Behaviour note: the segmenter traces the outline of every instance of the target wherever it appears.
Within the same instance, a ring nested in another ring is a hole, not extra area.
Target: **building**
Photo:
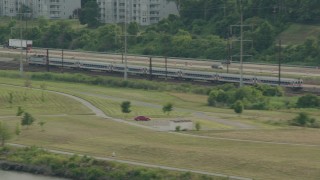
[[[166,0],[97,0],[98,6],[99,4],[101,18],[100,19],[102,23],[124,23],[125,21],[128,23],[132,22],[136,22],[141,25],[148,25],[158,23],[162,19],[167,17],[171,14],[178,15],[178,10],[175,2]]]
[[[71,16],[73,15],[73,11],[76,9],[81,8],[81,0],[0,0],[0,16],[7,16],[11,17],[16,16],[22,11],[20,10],[27,7],[29,11],[31,16],[35,18],[39,17],[43,17],[49,19],[67,19]]]

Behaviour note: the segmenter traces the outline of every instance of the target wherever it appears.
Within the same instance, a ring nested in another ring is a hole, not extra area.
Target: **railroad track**
[[[75,69],[55,67],[50,67],[49,71],[51,72],[60,73],[64,72],[69,73],[84,73],[88,75],[94,76],[109,75],[107,76],[118,77],[123,77],[123,74],[119,73],[115,73],[96,71],[87,71]],[[299,91],[293,91],[289,89],[286,89],[286,92],[290,94],[295,95],[310,93],[318,95],[320,95],[320,86],[318,85],[317,85],[305,84],[303,90]],[[20,66],[20,62],[18,61],[0,61],[0,70],[16,70],[18,71]],[[29,72],[43,72],[47,71],[47,68],[43,66],[30,66],[24,62],[23,65],[24,71]],[[178,80],[172,79],[157,78],[157,81],[167,82],[171,82],[175,83],[180,82],[182,82]],[[208,83],[206,82],[197,81],[193,81],[193,83],[204,86],[208,86]],[[136,79],[150,79],[150,77],[135,76],[131,75],[130,77],[134,77]],[[211,82],[210,86],[215,86],[219,84],[212,84]]]

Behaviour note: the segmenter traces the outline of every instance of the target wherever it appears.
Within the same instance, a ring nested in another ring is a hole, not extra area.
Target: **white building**
[[[20,10],[24,5],[30,8],[30,15],[35,18],[39,17],[43,16],[42,17],[50,19],[66,19],[73,15],[73,11],[76,9],[81,8],[81,0],[0,0],[0,16],[11,16],[9,17],[17,16],[20,11]]]
[[[106,23],[124,23],[126,18],[127,23],[136,22],[141,25],[148,25],[158,23],[162,19],[167,17],[171,14],[178,15],[178,10],[175,2],[166,0],[96,0],[100,8],[101,22]]]

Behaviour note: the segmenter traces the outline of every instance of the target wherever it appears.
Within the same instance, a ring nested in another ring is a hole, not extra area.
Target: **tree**
[[[168,103],[164,105],[162,109],[163,112],[168,114],[166,115],[170,115],[169,114],[173,109],[173,104],[172,103]]]
[[[312,94],[309,94],[302,96],[298,99],[297,103],[297,107],[302,108],[310,108],[319,107],[320,105],[320,98],[317,96]]]
[[[238,114],[241,114],[243,112],[244,106],[242,101],[238,100],[238,102],[237,100],[233,106],[234,111]]]
[[[47,122],[41,121],[39,122],[38,123],[41,128],[41,131],[44,131],[44,124]]]
[[[99,26],[100,22],[99,23],[100,13],[99,7],[96,1],[89,1],[85,3],[84,7],[80,10],[79,15],[79,20],[81,24],[87,24],[89,28],[93,28]]]
[[[195,127],[198,132],[201,128],[201,126],[200,122],[196,122]]]
[[[26,112],[25,112],[23,117],[21,121],[21,125],[23,126],[27,126],[27,129],[31,124],[32,126],[32,124],[35,120],[35,118],[30,114]]]
[[[311,127],[318,127],[319,125],[317,124],[315,119],[310,117],[309,116],[308,114],[304,112],[300,112],[297,117],[296,117],[288,122],[290,123],[289,124],[296,126]]]
[[[216,106],[218,94],[218,91],[216,90],[212,90],[209,94],[208,100],[206,101],[208,101],[208,105],[211,106]]]
[[[130,108],[131,106],[131,102],[129,101],[125,101],[121,103],[121,109],[122,113],[123,113],[127,114],[131,112]]]
[[[127,31],[129,35],[137,35],[139,31],[139,27],[138,23],[134,22],[131,22],[128,27]]]
[[[11,137],[11,135],[9,131],[8,127],[5,123],[1,122],[0,123],[0,136],[1,146],[4,146],[6,140],[10,139]]]
[[[17,111],[16,116],[21,116],[24,112],[24,111],[21,106],[18,106],[18,107]]]

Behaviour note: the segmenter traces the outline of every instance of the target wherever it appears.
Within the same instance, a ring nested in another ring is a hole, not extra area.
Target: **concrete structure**
[[[67,19],[71,16],[73,15],[73,11],[76,9],[81,8],[81,0],[0,0],[0,16],[7,16],[11,17],[16,16],[19,14],[21,8],[24,6],[28,7],[30,10],[30,15],[35,18],[39,17],[43,16],[42,17],[50,19]]]
[[[175,2],[166,0],[96,0],[100,8],[101,22],[106,23],[121,23],[125,22],[125,14],[127,14],[127,21],[128,23],[132,22],[136,22],[141,25],[148,25],[158,23],[160,20],[169,16],[169,14],[173,14],[178,15],[178,10]]]
[[[174,131],[176,130],[176,127],[180,126],[180,130],[192,130],[193,128],[193,122],[190,120],[171,120],[169,123],[169,130]]]

